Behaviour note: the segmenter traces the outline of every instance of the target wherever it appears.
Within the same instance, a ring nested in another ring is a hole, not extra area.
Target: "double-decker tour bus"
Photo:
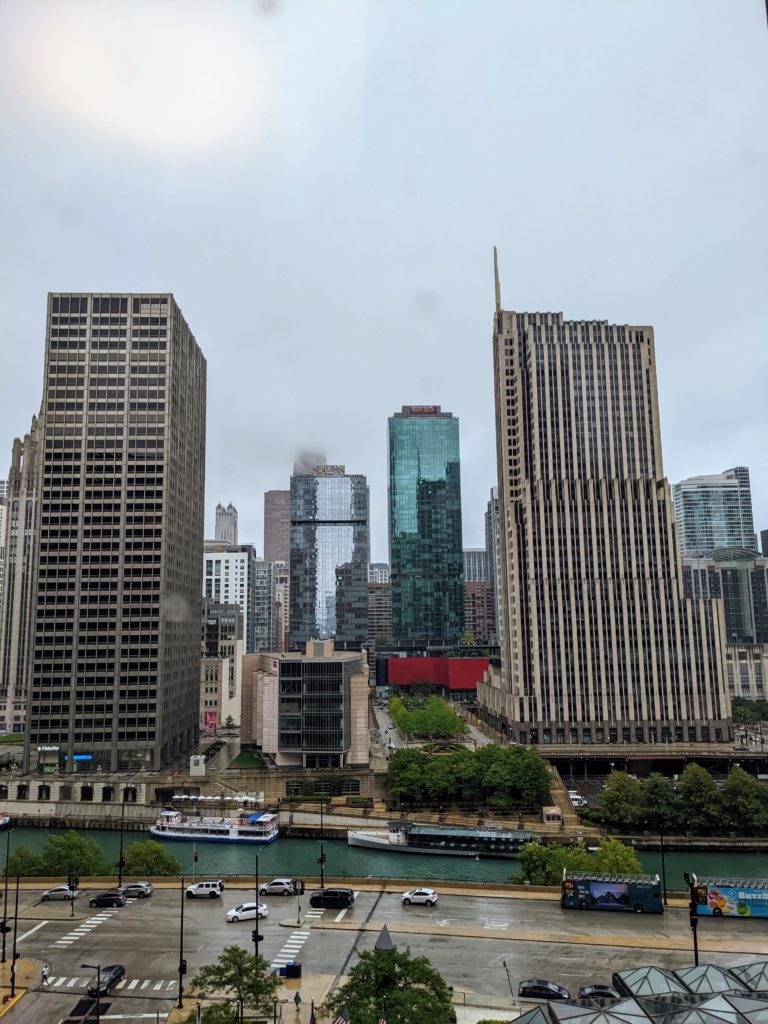
[[[740,917],[768,917],[768,880],[749,880],[704,878],[698,879],[696,875],[691,875],[692,892],[698,915],[721,917],[725,916]]]
[[[664,911],[659,875],[609,875],[570,873],[564,868],[562,884],[561,907],[570,909],[660,913]]]

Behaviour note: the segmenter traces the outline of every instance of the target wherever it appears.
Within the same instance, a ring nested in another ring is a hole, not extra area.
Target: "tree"
[[[681,814],[686,825],[691,830],[706,834],[714,832],[721,826],[723,818],[720,795],[716,785],[708,771],[699,764],[688,764],[680,776],[679,782]]]
[[[639,781],[632,778],[625,772],[613,771],[606,782],[606,787],[600,797],[600,809],[603,819],[609,823],[624,827],[631,827],[641,823],[643,816],[642,790]]]
[[[40,859],[41,874],[51,876],[67,875],[73,868],[80,876],[93,876],[108,875],[112,872],[100,845],[95,839],[83,836],[71,830],[61,834],[49,836]]]
[[[26,847],[17,847],[11,854],[8,863],[8,872],[9,876],[33,876],[42,874],[40,859]]]
[[[151,839],[131,842],[125,854],[124,873],[128,875],[145,875],[154,876],[177,875],[181,874],[181,868],[179,864],[167,851],[161,842]]]
[[[591,862],[589,870],[602,874],[642,874],[642,866],[634,848],[614,839],[608,838],[601,841],[597,852],[590,858]]]
[[[347,1008],[353,1024],[377,1024],[382,1017],[389,1024],[442,1024],[451,1018],[452,1006],[449,989],[441,976],[425,956],[412,957],[409,948],[405,950],[391,949],[376,949],[362,953],[357,963],[351,968],[348,979],[325,1004],[324,1010],[332,1016]]]
[[[670,831],[676,826],[679,816],[678,803],[670,781],[658,772],[650,774],[642,784],[642,813],[643,821],[649,828],[657,831],[661,829]]]
[[[200,1018],[198,1018],[196,1009],[186,1019],[184,1024],[236,1024],[238,1017],[238,1010],[227,1003],[213,1003],[201,1008]]]
[[[222,996],[222,1004],[241,1017],[246,1009],[261,1012],[271,1010],[274,997],[280,985],[279,977],[270,972],[269,965],[261,956],[255,957],[239,946],[227,946],[221,953],[216,964],[201,968],[191,985],[192,994],[204,997],[210,995]],[[227,1021],[226,1016],[221,1016],[220,1021]]]
[[[724,823],[728,827],[747,833],[763,832],[768,824],[768,806],[766,802],[766,787],[738,765],[730,770],[721,794],[721,804]]]
[[[590,854],[581,846],[576,847],[552,846],[534,843],[528,843],[523,846],[518,857],[522,870],[511,878],[517,884],[528,883],[535,885],[560,885],[564,868],[572,871],[588,871],[590,867]]]

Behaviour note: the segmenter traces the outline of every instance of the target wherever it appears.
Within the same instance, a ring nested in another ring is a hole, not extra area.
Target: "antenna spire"
[[[499,275],[497,247],[493,247],[494,270],[495,298],[496,312],[501,313],[501,299]]]

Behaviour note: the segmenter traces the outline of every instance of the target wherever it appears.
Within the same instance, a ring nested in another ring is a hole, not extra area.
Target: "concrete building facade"
[[[495,635],[495,623],[493,593],[492,583],[488,580],[466,580],[464,584],[464,611],[465,633],[471,644],[491,644]]]
[[[264,499],[264,560],[272,562],[281,561],[288,564],[290,560],[290,490],[270,490],[265,492]]]
[[[485,581],[490,579],[487,551],[484,547],[480,549],[464,549],[463,554],[463,563],[464,581]]]
[[[274,760],[278,767],[335,768],[351,765],[367,766],[370,758],[370,735],[368,721],[368,666],[364,652],[335,652],[333,641],[314,641],[307,643],[304,653],[290,652],[247,655],[244,660],[241,741],[242,746],[255,746]]]
[[[368,571],[368,582],[372,584],[388,584],[390,580],[389,566],[388,563],[370,563]]]
[[[499,508],[498,487],[494,486],[491,490],[485,514],[485,543],[489,575],[492,586],[492,591],[494,610],[494,631],[491,639],[494,644],[499,644],[499,618],[497,542],[498,538],[498,512]]]
[[[671,495],[663,473],[652,327],[564,320],[561,313],[519,313],[500,309],[498,281],[493,344],[499,490],[499,594],[502,655],[500,670],[491,670],[477,693],[482,716],[505,735],[522,743],[725,742],[733,739],[729,702],[722,665],[723,609],[715,599],[685,599]]]
[[[34,586],[38,532],[37,516],[40,430],[38,417],[33,417],[30,431],[23,438],[14,440],[3,514],[5,525],[3,533],[5,550],[2,593],[0,597],[0,731],[23,733],[26,715],[26,696],[30,681]]]
[[[720,474],[690,477],[673,485],[672,492],[681,550],[683,556],[699,556],[718,548],[744,548],[757,550],[757,540],[754,530],[749,472],[747,467],[735,467]]]
[[[243,614],[245,647],[246,653],[252,653],[257,649],[256,622],[257,566],[260,561],[252,544],[234,545],[223,541],[207,540],[204,545],[203,596],[217,602],[238,604]]]
[[[242,667],[244,654],[243,615],[239,605],[218,603],[204,598],[202,607],[201,658],[201,729],[207,733],[216,732],[229,716],[239,726],[241,715],[242,685]]]
[[[159,769],[192,748],[198,736],[200,627],[205,461],[206,362],[172,294],[51,294],[48,299],[43,397],[41,410],[38,487],[39,546],[36,559],[31,681],[27,709],[25,767],[54,756],[65,771],[99,768],[114,770]]]
[[[390,643],[392,638],[391,597],[391,585],[387,583],[374,583],[368,582],[368,637],[367,641],[369,649],[375,649],[378,640],[379,646],[382,641]]]
[[[233,545],[238,545],[238,515],[237,510],[234,505],[230,502],[226,508],[221,503],[217,504],[215,515],[215,540]]]

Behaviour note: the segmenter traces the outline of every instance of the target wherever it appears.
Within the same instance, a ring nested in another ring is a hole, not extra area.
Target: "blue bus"
[[[664,911],[659,875],[609,875],[570,873],[564,868],[561,895],[561,906],[565,909],[660,913]]]
[[[692,890],[697,914],[701,916],[730,917],[768,917],[768,880],[711,879],[707,878],[698,879],[696,875],[692,875]]]

